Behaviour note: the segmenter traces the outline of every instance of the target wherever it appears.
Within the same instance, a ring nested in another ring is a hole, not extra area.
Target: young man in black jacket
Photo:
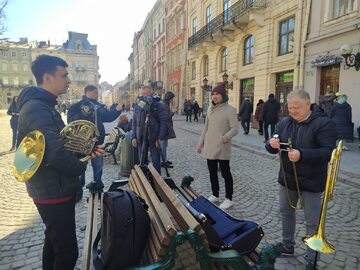
[[[295,210],[299,197],[297,191],[295,174],[293,168],[293,163],[295,163],[298,181],[303,204],[307,235],[312,235],[317,229],[321,209],[322,195],[326,184],[328,163],[331,157],[332,151],[335,148],[337,136],[335,123],[315,104],[311,104],[309,94],[303,90],[290,92],[287,96],[289,115],[281,120],[275,127],[275,133],[278,137],[271,138],[266,145],[268,152],[275,154],[282,148],[279,143],[287,143],[289,138],[292,140],[292,150],[282,151],[281,155],[284,172],[280,169],[278,179],[279,185],[279,198],[280,210],[282,218],[282,254],[287,255],[294,255],[295,238],[294,240],[296,222],[295,215]],[[307,264],[306,269],[314,269],[315,251],[308,248],[306,255]],[[288,187],[288,191],[285,187],[285,180]]]
[[[121,114],[122,108],[120,104],[117,104],[110,109],[111,110],[107,109],[105,105],[98,102],[98,90],[96,86],[92,85],[87,85],[84,89],[84,95],[82,99],[77,103],[71,106],[68,111],[67,117],[68,123],[72,122],[76,120],[87,120],[95,124],[99,130],[100,136],[95,144],[99,145],[103,144],[105,136],[104,122],[112,122]],[[103,189],[104,185],[101,179],[103,171],[103,157],[99,156],[91,160],[93,171],[93,179],[99,189]],[[82,198],[83,191],[83,187],[85,184],[85,172],[80,177],[80,182],[81,186],[77,194],[77,202]]]
[[[65,149],[63,139],[59,134],[61,130],[65,126],[59,113],[54,109],[59,95],[66,93],[70,83],[67,70],[67,63],[61,58],[45,55],[40,55],[33,62],[31,68],[37,83],[37,87],[24,88],[19,95],[17,106],[19,113],[17,146],[30,131],[39,130],[44,134],[46,144],[44,158],[39,168],[26,184],[27,192],[34,202],[45,225],[45,240],[43,250],[43,270],[69,270],[74,268],[78,257],[78,251],[75,226],[75,195],[79,185],[78,176],[85,171],[87,164],[79,161],[73,153]],[[97,149],[93,152],[93,156],[103,154],[103,149]]]

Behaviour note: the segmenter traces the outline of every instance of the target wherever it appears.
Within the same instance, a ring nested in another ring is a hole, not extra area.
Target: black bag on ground
[[[114,191],[105,192],[103,198],[103,213],[101,228],[93,244],[93,262],[96,270],[104,269],[115,270],[123,269],[127,267],[139,264],[141,258],[143,254],[150,231],[150,219],[147,210],[148,207],[143,199],[138,196],[135,192],[118,189]],[[100,239],[101,237],[101,259],[99,258],[97,248]]]

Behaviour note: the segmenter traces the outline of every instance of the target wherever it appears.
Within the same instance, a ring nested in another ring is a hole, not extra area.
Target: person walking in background
[[[194,119],[194,123],[195,121],[198,122],[198,116],[200,107],[199,106],[197,101],[195,100],[193,105]]]
[[[188,119],[190,123],[192,121],[191,117],[192,119],[192,104],[190,100],[185,100],[184,105],[184,109],[186,116],[186,122],[188,122]]]
[[[18,121],[19,113],[16,105],[17,103],[17,96],[14,96],[12,102],[9,107],[6,114],[11,115],[10,122],[10,126],[12,130],[12,145],[10,149],[10,151],[12,151],[16,149],[16,144],[18,125]]]
[[[268,129],[270,124],[271,133],[271,137],[273,136],[276,124],[279,120],[280,103],[276,100],[274,94],[270,93],[268,99],[264,104],[262,115],[262,117],[264,124],[264,128],[263,126],[264,131],[264,135],[265,139],[264,143],[266,143],[269,139],[269,131]]]
[[[167,154],[168,140],[176,138],[175,132],[173,126],[173,122],[172,118],[174,115],[170,108],[170,104],[172,100],[175,96],[171,91],[167,91],[164,96],[163,100],[161,102],[163,105],[165,109],[164,114],[168,115],[167,116],[167,128],[166,135],[164,139],[161,144],[161,148],[163,159],[161,165],[163,167],[173,168],[172,163],[172,162],[167,159]]]
[[[296,213],[294,207],[296,207],[299,197],[297,190],[296,179],[299,178],[299,187],[302,198],[306,228],[306,235],[312,235],[316,230],[318,226],[322,202],[322,197],[326,184],[328,165],[332,152],[336,145],[336,130],[335,123],[321,110],[317,104],[311,104],[309,94],[305,91],[302,90],[290,92],[287,97],[289,116],[284,117],[276,126],[275,133],[279,138],[271,138],[267,143],[265,147],[268,152],[274,154],[278,154],[281,148],[280,143],[286,143],[290,137],[293,144],[293,149],[286,151],[281,151],[282,167],[285,173],[278,172],[279,194],[279,204],[282,221],[282,242],[278,244],[283,255],[293,255],[295,243]],[[305,258],[306,262],[306,270],[314,270],[315,264],[316,252],[308,247]],[[293,168],[293,163],[296,163],[296,168],[297,178]]]
[[[17,107],[19,111],[17,146],[30,131],[38,130],[43,133],[46,143],[45,153],[41,164],[29,181],[25,182],[27,192],[33,200],[45,226],[45,237],[43,245],[42,262],[42,270],[74,270],[78,256],[78,247],[76,234],[75,211],[75,195],[80,185],[78,177],[86,170],[87,162],[82,162],[71,152],[64,147],[64,138],[59,135],[65,125],[59,112],[55,110],[58,96],[66,93],[71,82],[68,76],[67,64],[62,58],[46,55],[40,55],[32,62],[31,69],[38,86],[29,87],[22,90],[17,101]],[[104,151],[98,145],[92,153],[92,157],[103,155]]]
[[[332,107],[330,113],[330,118],[335,122],[337,131],[338,140],[353,140],[353,131],[352,114],[352,110],[351,106],[347,101],[347,96],[345,95],[339,95],[337,100],[335,104]],[[343,145],[343,150],[348,150],[347,146]]]
[[[241,118],[241,124],[243,128],[245,136],[249,134],[250,125],[251,115],[253,111],[253,106],[249,98],[245,98],[245,99],[240,107],[239,115]]]
[[[262,116],[264,104],[264,101],[261,99],[259,99],[259,101],[256,106],[255,114],[255,118],[258,122],[259,128],[258,126],[258,131],[259,135],[263,136],[263,120]]]
[[[122,108],[120,104],[116,104],[112,106],[110,110],[105,105],[98,102],[99,95],[98,90],[96,86],[91,84],[84,87],[84,94],[83,99],[76,103],[69,108],[67,116],[68,123],[78,120],[86,120],[91,122],[95,124],[99,131],[100,135],[96,144],[100,145],[104,143],[105,133],[104,122],[111,122],[115,120],[121,113]],[[98,156],[98,157],[91,159],[91,163],[93,171],[93,180],[97,185],[93,188],[103,189],[104,185],[102,180],[103,168],[103,156]],[[85,184],[85,172],[80,177],[81,186],[78,191],[77,197],[77,201],[80,201],[83,195],[83,187]]]
[[[328,87],[327,90],[327,94],[323,96],[321,94],[319,97],[319,102],[320,108],[322,108],[327,115],[330,116],[331,109],[335,102],[337,97],[335,93],[332,91],[330,87]]]
[[[206,159],[210,177],[212,195],[208,198],[211,202],[215,203],[219,202],[219,192],[218,167],[220,167],[221,174],[225,181],[225,199],[220,206],[221,209],[227,209],[233,205],[232,199],[233,193],[233,178],[230,169],[231,147],[231,139],[238,133],[239,125],[235,108],[228,104],[228,95],[225,86],[219,83],[212,91],[212,101],[207,113],[207,117],[205,119],[205,124],[198,144],[196,150],[199,154],[203,152]]]

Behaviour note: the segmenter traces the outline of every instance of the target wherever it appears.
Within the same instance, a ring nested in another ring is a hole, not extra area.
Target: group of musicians
[[[17,146],[30,131],[39,130],[43,133],[46,141],[44,160],[37,171],[26,184],[28,194],[32,198],[45,225],[45,236],[42,265],[45,270],[60,270],[74,269],[78,256],[78,249],[75,226],[75,202],[82,194],[78,193],[85,181],[84,175],[88,162],[82,162],[71,152],[66,149],[60,132],[65,126],[60,115],[55,109],[58,96],[66,93],[71,82],[68,76],[67,63],[62,59],[54,56],[40,55],[33,62],[31,68],[38,86],[23,89],[18,97],[17,108],[19,112]],[[304,210],[307,234],[313,234],[318,225],[321,206],[321,197],[325,187],[328,163],[330,159],[332,150],[336,147],[336,126],[317,105],[311,103],[309,94],[304,91],[293,91],[287,96],[289,114],[276,125],[275,134],[266,144],[266,151],[275,154],[280,151],[282,163],[278,178],[279,186],[279,200],[283,232],[280,247],[283,255],[294,255],[295,237],[295,212],[299,198]],[[236,110],[228,104],[226,89],[220,86],[214,88],[212,101],[197,151],[204,153],[207,160],[210,175],[213,197],[219,198],[219,183],[217,178],[218,162],[226,184],[226,198],[229,202],[224,209],[232,206],[232,195],[233,183],[229,165],[230,154],[218,154],[224,149],[230,150],[231,140],[237,133]],[[115,120],[121,114],[121,106],[114,106],[110,111],[97,101],[98,92],[95,86],[86,86],[84,100],[73,106],[68,113],[69,121],[80,119],[92,120],[94,110],[98,112],[95,123],[100,131],[100,139],[91,154],[95,180],[103,187],[101,179],[104,149],[101,145],[105,134],[102,122]],[[307,269],[314,269],[315,251],[308,249],[306,255]],[[214,136],[213,131],[219,130],[220,124],[222,134]],[[220,151],[214,150],[214,142]],[[296,164],[296,172],[294,172],[294,164]],[[82,183],[78,182],[81,177]]]

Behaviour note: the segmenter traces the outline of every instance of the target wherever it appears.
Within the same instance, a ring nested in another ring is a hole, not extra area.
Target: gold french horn
[[[42,132],[38,130],[35,130],[28,133],[23,139],[17,149],[13,165],[13,172],[16,179],[21,182],[26,182],[33,176],[38,169],[43,159],[45,151],[45,138]],[[82,156],[80,159],[81,162],[87,162],[91,157],[91,153],[100,134],[98,129],[92,122],[84,120],[78,120],[73,122],[72,122],[63,128],[60,133],[60,136],[64,138],[64,147],[68,150],[76,153]]]

